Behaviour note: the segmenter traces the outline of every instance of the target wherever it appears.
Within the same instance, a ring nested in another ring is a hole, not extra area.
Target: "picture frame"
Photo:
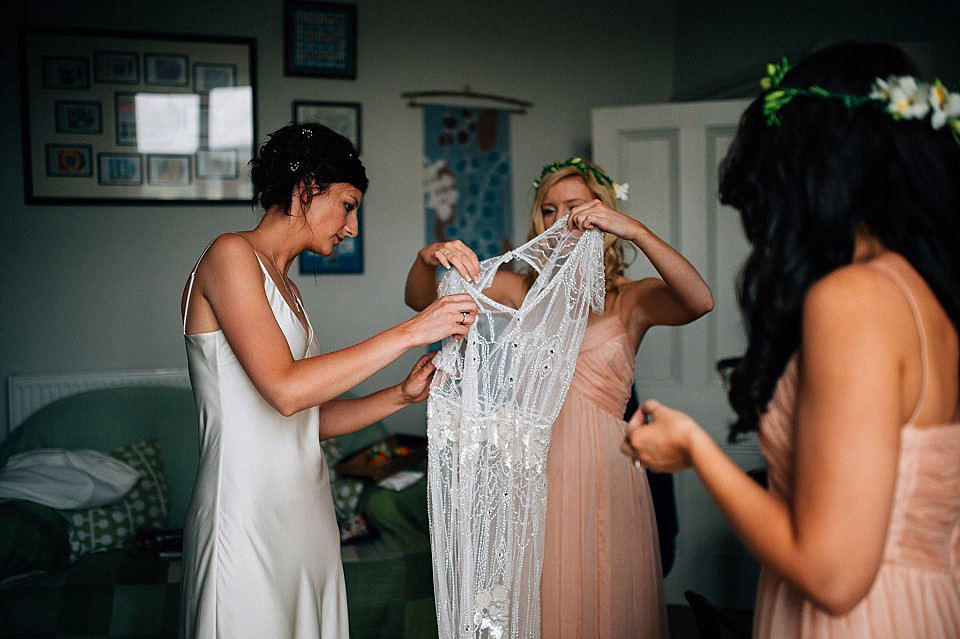
[[[138,154],[132,153],[99,153],[98,158],[98,183],[116,186],[137,186],[143,183],[142,157]]]
[[[299,256],[299,273],[304,274],[359,274],[364,272],[363,236],[361,231],[355,238],[345,237],[329,256],[325,256],[309,251],[303,251]],[[361,217],[362,207],[358,212],[358,226],[362,229]]]
[[[222,64],[194,63],[193,68],[194,91],[199,92],[208,92],[215,88],[236,86],[236,66],[231,64]]]
[[[138,52],[102,51],[94,51],[93,57],[94,61],[94,83],[111,84],[135,85],[140,83],[140,58]]]
[[[55,129],[57,133],[81,135],[102,133],[102,110],[100,102],[84,101],[58,101],[54,102],[55,114]]]
[[[154,185],[173,186],[183,186],[191,184],[192,180],[191,161],[191,156],[187,155],[167,154],[149,154],[147,158],[147,182]]]
[[[354,146],[359,154],[361,150],[361,104],[356,102],[333,102],[296,100],[292,104],[292,120],[296,123],[315,122],[326,126],[347,138]]]
[[[197,179],[212,180],[236,177],[238,172],[238,162],[236,152],[232,150],[221,150],[199,149],[197,153],[197,166],[196,175]]]
[[[335,2],[320,2],[309,0],[286,0],[284,4],[284,75],[352,79],[357,78],[357,5]]]
[[[253,193],[247,166],[256,149],[256,113],[255,42],[254,38],[188,35],[22,26],[19,31],[24,169],[24,196],[27,203],[72,204],[250,204]]]
[[[43,88],[57,90],[67,89],[72,90],[87,90],[90,86],[90,79],[89,62],[86,58],[82,58],[66,55],[62,56],[43,56],[42,65]]]
[[[187,55],[176,54],[144,53],[144,80],[147,85],[176,87],[181,86],[187,86],[189,79],[188,69],[189,65],[189,59]]]

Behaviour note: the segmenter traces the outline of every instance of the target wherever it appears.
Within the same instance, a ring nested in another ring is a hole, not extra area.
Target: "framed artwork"
[[[140,69],[139,54],[135,52],[95,51],[93,55],[94,59],[94,81],[98,83],[119,84],[140,84]]]
[[[316,2],[305,0],[286,0],[284,7],[284,67],[286,75],[354,79],[357,75],[357,5],[332,2]]]
[[[251,38],[214,37],[55,28],[21,27],[19,35],[25,169],[25,198],[28,203],[74,204],[79,203],[249,203],[253,192],[247,165],[255,150],[255,41]]]
[[[131,153],[100,153],[98,157],[98,183],[114,186],[137,186],[143,183],[142,158],[139,154]]]
[[[55,127],[57,133],[76,134],[100,134],[102,130],[102,110],[99,102],[72,101],[56,101],[54,106],[56,111],[56,122]]]
[[[46,149],[46,173],[48,177],[84,178],[92,176],[93,172],[92,161],[92,147],[88,145],[77,145],[69,146],[53,144],[47,144]]]
[[[187,55],[171,54],[144,54],[145,83],[149,85],[162,86],[188,86],[188,59]]]
[[[46,89],[56,90],[60,89],[81,90],[89,90],[90,83],[89,62],[87,58],[59,56],[42,56],[42,86]]]
[[[359,153],[361,149],[361,103],[349,102],[332,102],[294,101],[292,118],[295,123],[315,122],[326,126],[350,140]]]
[[[216,180],[236,177],[238,172],[238,164],[237,155],[234,150],[219,151],[219,150],[202,149],[197,151],[197,166],[196,175],[198,179],[209,179]]]
[[[335,247],[331,255],[325,256],[309,251],[302,252],[299,257],[299,273],[305,274],[363,273],[363,260],[362,223],[360,219],[362,208],[358,213],[358,221],[361,231],[356,238],[345,238]]]
[[[236,65],[223,65],[200,63],[193,64],[194,89],[198,92],[208,92],[212,89],[223,87],[229,87],[236,86]]]

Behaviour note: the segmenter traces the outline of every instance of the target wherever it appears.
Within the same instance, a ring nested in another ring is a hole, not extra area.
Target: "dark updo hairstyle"
[[[348,183],[365,193],[368,186],[365,170],[354,147],[347,138],[320,124],[314,123],[288,125],[270,134],[267,141],[260,147],[256,156],[250,161],[251,179],[254,187],[253,204],[258,204],[265,210],[278,205],[289,215],[293,189],[301,182],[313,188],[305,189],[302,201],[306,207],[314,196],[323,194],[333,183]]]
[[[762,94],[744,112],[735,138],[720,168],[720,201],[739,210],[743,227],[752,250],[739,276],[737,292],[749,344],[743,357],[734,361],[729,376],[729,401],[738,418],[730,427],[730,440],[756,429],[787,362],[800,345],[802,302],[812,283],[853,260],[855,232],[861,227],[909,261],[931,288],[956,328],[960,332],[960,146],[947,125],[934,131],[929,117],[921,120],[896,120],[875,102],[848,109],[841,100],[797,96],[777,113],[782,124],[767,125]],[[808,88],[814,85],[845,94],[868,95],[875,79],[918,74],[911,60],[893,45],[848,43],[814,52],[785,75],[780,87]]]

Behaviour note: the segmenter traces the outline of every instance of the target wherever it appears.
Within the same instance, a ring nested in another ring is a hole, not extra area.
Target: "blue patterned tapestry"
[[[498,255],[512,248],[512,219],[511,155],[509,112],[505,110],[483,109],[444,105],[424,105],[424,194],[427,243],[459,239],[473,249],[481,260]]]

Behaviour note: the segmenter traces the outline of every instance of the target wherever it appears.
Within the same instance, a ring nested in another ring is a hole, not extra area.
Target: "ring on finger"
[[[466,318],[467,316],[466,312],[462,312],[462,318],[460,322],[458,322],[462,325],[465,325]]]

